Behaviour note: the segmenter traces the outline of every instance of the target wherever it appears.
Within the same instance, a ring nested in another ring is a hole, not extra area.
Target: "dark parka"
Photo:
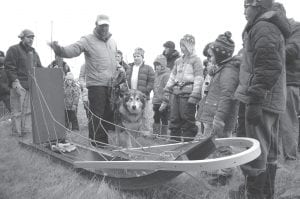
[[[220,63],[218,68],[213,72],[211,81],[209,86],[207,95],[200,101],[200,104],[198,116],[198,120],[205,123],[212,123],[214,118],[225,123],[224,129],[227,131],[232,131],[235,125],[237,117],[239,102],[234,98],[234,94],[239,82],[238,75],[239,77],[239,69],[241,62],[240,57],[235,56]]]
[[[239,78],[240,82],[235,94],[236,98],[247,104],[254,103],[258,103],[262,104],[262,109],[277,113],[281,113],[285,110],[286,98],[286,89],[285,85],[286,81],[285,58],[285,40],[289,35],[290,31],[288,21],[281,20],[275,11],[269,11],[259,17],[251,23],[248,23],[243,33],[244,45],[243,61],[241,65]]]
[[[8,80],[6,72],[4,68],[2,67],[0,67],[0,99],[3,96],[8,95],[10,94],[10,90],[8,84]]]
[[[29,83],[28,83],[30,64],[32,63],[29,63],[30,57],[30,52],[33,52],[33,67],[42,67],[40,60],[40,59],[34,48],[30,47],[26,47],[20,42],[19,44],[12,46],[8,49],[4,63],[5,68],[7,72],[9,83],[10,86],[14,80],[19,79],[21,86],[27,90],[29,90]]]
[[[143,63],[140,67],[139,69],[138,76],[137,90],[141,91],[143,93],[147,96],[148,99],[150,99],[150,92],[153,90],[154,86],[154,81],[155,75],[154,71],[152,67]],[[129,88],[131,88],[131,83],[132,69],[134,64],[132,63],[130,64],[129,65],[127,72],[126,70],[126,75],[128,83]]]
[[[286,81],[288,86],[295,86],[299,87],[300,85],[300,23],[295,21],[292,19],[289,20],[291,27],[291,35],[288,39],[286,43]]]

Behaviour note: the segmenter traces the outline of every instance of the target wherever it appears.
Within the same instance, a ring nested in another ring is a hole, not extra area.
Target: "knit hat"
[[[167,48],[173,49],[174,51],[175,47],[175,43],[171,41],[168,41],[163,44],[163,46]]]
[[[17,36],[22,39],[23,38],[25,37],[34,36],[34,35],[33,31],[29,30],[30,29],[25,29]]]
[[[180,40],[180,44],[185,46],[190,54],[194,52],[195,44],[195,40],[194,36],[190,35],[191,34],[187,34]]]
[[[270,9],[271,8],[274,1],[275,0],[246,0],[244,1],[244,5],[245,7],[250,6],[252,6],[257,7],[255,6],[260,6],[266,9]]]
[[[101,14],[102,15],[98,15],[96,21],[96,25],[101,25],[105,24],[109,25],[110,23],[109,17],[107,15]]]
[[[225,33],[218,36],[218,37],[210,46],[214,53],[216,60],[217,63],[219,63],[224,60],[232,56],[232,53],[233,55],[235,45],[233,40],[231,38],[232,35],[230,31],[226,31]]]
[[[284,15],[285,17],[286,15],[286,11],[283,5],[284,4],[282,4],[278,2],[274,2],[272,6],[272,10],[276,11]]]
[[[211,44],[213,43],[211,42],[207,44],[203,50],[203,55],[208,58],[211,57],[209,53],[208,52],[209,49]]]
[[[158,55],[155,60],[153,64],[156,65],[157,63],[164,67],[168,66],[167,65],[167,60],[165,56],[163,55]]]
[[[145,51],[141,48],[139,47],[135,49],[133,55],[137,54],[142,56],[144,58]]]

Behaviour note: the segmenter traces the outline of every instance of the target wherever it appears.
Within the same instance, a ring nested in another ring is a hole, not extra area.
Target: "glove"
[[[259,124],[261,121],[262,123],[262,109],[261,104],[248,104],[246,108],[246,118],[250,125],[251,124],[255,126]]]
[[[18,95],[22,95],[20,94],[26,90],[21,86],[21,85],[19,81],[20,80],[14,80],[16,81],[12,82],[12,88],[15,89],[15,90]]]
[[[167,108],[168,104],[169,103],[163,102],[162,103],[160,106],[159,111],[162,112]]]
[[[60,55],[61,52],[60,47],[57,41],[52,41],[54,42],[48,42],[48,45],[54,50],[55,54]]]
[[[220,138],[225,137],[223,132],[225,124],[224,122],[215,118],[214,117],[213,124],[213,134],[218,135],[216,136]]]

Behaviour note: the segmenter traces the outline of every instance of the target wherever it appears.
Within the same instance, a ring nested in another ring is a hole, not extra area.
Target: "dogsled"
[[[185,172],[194,171],[211,171],[219,169],[234,167],[247,163],[257,158],[260,154],[260,147],[258,140],[247,138],[228,138],[216,139],[213,136],[188,142],[180,142],[170,141],[159,136],[141,137],[152,140],[159,139],[159,144],[151,145],[143,145],[133,148],[124,148],[109,143],[106,148],[95,148],[90,145],[91,140],[80,133],[71,131],[65,127],[64,122],[63,76],[60,69],[38,68],[32,68],[31,76],[31,87],[30,91],[31,95],[32,125],[32,140],[28,139],[24,139],[19,142],[23,146],[28,147],[46,154],[65,163],[80,172],[99,177],[105,180],[118,188],[126,190],[141,189],[154,186],[165,183]],[[233,150],[233,154],[224,157],[214,158],[209,157],[217,148],[223,146],[230,146]]]

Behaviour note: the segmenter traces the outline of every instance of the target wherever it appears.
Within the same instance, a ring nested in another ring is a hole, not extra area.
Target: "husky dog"
[[[117,121],[117,125],[122,127],[116,127],[116,144],[120,146],[128,147],[132,147],[136,142],[134,139],[138,137],[140,133],[137,131],[141,131],[143,126],[144,120],[144,115],[146,103],[146,96],[141,92],[137,90],[131,90],[133,89],[127,91],[120,100],[118,104],[117,113],[118,117]]]

